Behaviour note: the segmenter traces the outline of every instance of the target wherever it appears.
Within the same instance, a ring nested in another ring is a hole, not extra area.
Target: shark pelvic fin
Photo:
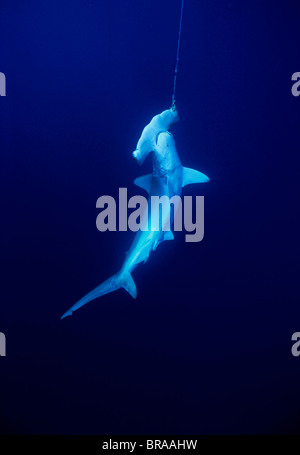
[[[136,299],[137,295],[137,291],[135,283],[131,274],[129,272],[124,275],[122,287],[135,299]]]
[[[205,183],[209,181],[209,177],[208,177],[204,174],[196,170],[189,168],[183,167],[183,180],[182,187],[183,187],[189,184],[200,183]]]
[[[136,185],[143,189],[150,194],[152,182],[152,174],[146,174],[148,175],[137,177],[134,181],[135,185]]]
[[[171,230],[167,231],[164,232],[163,241],[170,240],[174,240],[174,236]]]
[[[155,250],[159,244],[165,241],[170,240],[174,240],[174,236],[172,231],[170,230],[168,231],[163,231],[162,237],[159,239],[157,239],[157,240],[153,246],[153,251],[155,251]]]

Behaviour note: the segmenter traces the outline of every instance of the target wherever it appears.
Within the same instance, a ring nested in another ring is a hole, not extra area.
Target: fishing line
[[[176,87],[177,77],[179,58],[180,44],[181,38],[182,22],[183,14],[184,0],[182,0],[180,17],[179,30],[178,37],[177,52],[175,70],[174,79],[173,92],[172,99],[171,110],[175,110],[176,109],[175,104],[175,99]]]

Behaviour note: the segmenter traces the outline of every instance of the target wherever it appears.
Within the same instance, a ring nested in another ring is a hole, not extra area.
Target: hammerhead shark
[[[184,186],[194,183],[204,183],[210,181],[206,175],[198,171],[183,167],[178,155],[172,134],[168,131],[172,124],[179,120],[177,111],[171,108],[155,116],[144,129],[133,154],[134,159],[141,165],[149,154],[152,154],[153,168],[153,173],[134,179],[135,184],[148,192],[149,196],[167,196],[171,198],[176,195],[180,196]],[[120,271],[105,281],[83,297],[73,306],[63,314],[62,319],[68,316],[89,302],[97,298],[121,288],[125,289],[133,298],[137,298],[137,289],[131,273],[141,263],[147,261],[150,253],[155,250],[159,243],[174,238],[172,231],[163,229],[167,222],[172,223],[174,218],[174,214],[171,208],[169,212],[159,224],[159,230],[139,230],[136,234],[133,242],[126,256]],[[147,209],[149,216],[156,211],[149,210],[150,204]]]

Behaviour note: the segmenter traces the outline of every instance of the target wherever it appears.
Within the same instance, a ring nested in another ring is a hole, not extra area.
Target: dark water
[[[291,75],[299,70],[299,4],[295,2],[186,0],[177,91],[177,104],[181,121],[172,129],[183,165],[201,170],[211,177],[211,183],[184,188],[184,194],[205,196],[205,239],[198,244],[184,243],[184,233],[175,234],[175,241],[162,243],[147,263],[133,272],[139,293],[136,302],[122,290],[87,305],[71,318],[60,321],[61,314],[87,292],[119,269],[134,233],[101,233],[95,228],[97,198],[105,194],[117,196],[119,187],[128,187],[129,196],[139,193],[132,183],[135,177],[149,172],[150,160],[140,169],[131,156],[142,129],[152,116],[170,106],[180,7],[180,0],[85,1],[81,0],[0,1],[0,70],[7,75],[7,96],[0,99],[1,163],[1,287],[0,330],[7,335],[7,356],[0,361],[1,433],[94,433],[101,434],[194,433],[296,433],[300,424],[300,359],[291,356],[291,333],[300,331],[299,254],[299,99],[291,95]]]

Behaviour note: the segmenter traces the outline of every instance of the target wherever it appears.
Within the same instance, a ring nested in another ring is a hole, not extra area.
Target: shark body
[[[184,186],[193,183],[204,183],[210,180],[205,174],[195,170],[183,167],[177,152],[173,136],[168,130],[172,124],[178,120],[178,115],[176,111],[170,109],[154,117],[144,129],[133,155],[138,164],[142,164],[147,155],[152,154],[153,168],[153,173],[135,179],[135,184],[148,192],[150,201],[152,196],[166,196],[170,199],[174,196],[180,196]],[[87,294],[66,312],[62,315],[62,319],[73,314],[72,313],[91,301],[106,294],[110,293],[120,288],[124,288],[134,299],[137,295],[137,289],[131,274],[140,263],[147,261],[151,252],[155,250],[160,242],[174,239],[172,231],[163,229],[167,224],[171,225],[175,214],[171,209],[167,213],[163,213],[159,223],[159,230],[148,229],[143,231],[139,230],[136,234],[130,249],[126,254],[121,270]],[[148,225],[151,225],[151,217],[154,213],[159,214],[159,210],[152,206],[158,201],[148,204],[147,213]]]

